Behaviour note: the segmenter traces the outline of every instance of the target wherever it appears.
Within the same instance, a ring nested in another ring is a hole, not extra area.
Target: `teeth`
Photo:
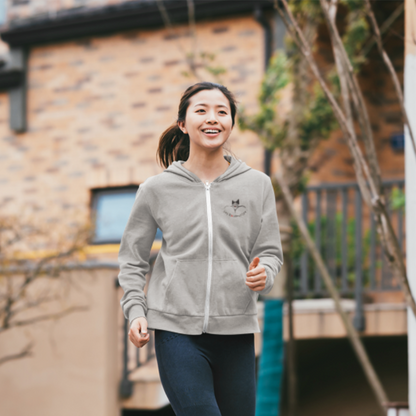
[[[203,132],[210,133],[217,133],[220,131],[218,130],[206,130]]]

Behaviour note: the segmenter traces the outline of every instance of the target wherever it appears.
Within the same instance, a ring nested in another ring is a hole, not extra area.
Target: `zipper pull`
[[[205,185],[206,189],[209,190],[210,186],[209,182],[207,181],[206,180]]]

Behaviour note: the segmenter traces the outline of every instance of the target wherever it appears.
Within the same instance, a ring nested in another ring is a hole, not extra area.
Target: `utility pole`
[[[416,205],[416,156],[410,138],[409,132],[405,130],[405,166],[406,200],[406,233],[407,271],[411,291],[415,296],[416,292],[416,249]],[[416,132],[416,97],[415,93],[416,89],[416,0],[405,0],[405,82],[404,87],[405,91],[405,104],[412,130]],[[416,416],[416,319],[411,311],[408,309],[408,337],[409,371],[409,408],[411,416]]]

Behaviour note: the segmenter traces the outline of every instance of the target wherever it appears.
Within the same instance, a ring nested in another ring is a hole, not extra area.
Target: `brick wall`
[[[386,179],[402,179],[404,175],[404,151],[393,151],[390,143],[391,135],[403,132],[403,125],[400,108],[390,75],[375,45],[369,55],[368,63],[363,67],[359,80],[366,101],[373,130],[375,145],[382,176]],[[355,174],[350,153],[344,142],[342,132],[338,129],[332,133],[329,139],[322,141],[309,164],[311,171],[310,184],[334,182],[349,182],[357,180]],[[402,36],[404,32],[404,19],[403,14],[391,27],[383,37],[383,44],[392,61],[401,82],[403,81],[404,44]],[[321,28],[318,39],[317,58],[320,67],[325,71],[333,66],[333,57],[326,30]],[[398,6],[399,2],[386,2],[381,10],[379,5],[375,10],[380,25]]]
[[[8,116],[9,108],[7,94],[0,94],[0,209],[5,213],[23,209],[34,210],[36,217],[57,224],[76,215],[89,216],[90,188],[139,184],[149,176],[164,170],[156,164],[155,155],[159,137],[163,130],[175,121],[178,103],[182,92],[197,80],[184,77],[182,73],[187,68],[181,47],[190,51],[191,40],[186,24],[175,29],[176,37],[163,29],[128,32],[33,48],[30,53],[28,77],[28,132],[17,135],[8,129]],[[257,110],[257,93],[263,73],[264,50],[262,29],[250,15],[198,23],[197,31],[199,50],[216,54],[214,65],[223,66],[228,70],[221,81],[236,94],[239,101],[251,112]],[[403,130],[399,110],[388,74],[374,49],[375,62],[366,67],[360,81],[363,86],[375,132],[375,141],[384,178],[402,178],[404,169],[403,153],[394,153],[389,145],[390,134]],[[309,164],[312,171],[310,185],[322,182],[347,182],[355,180],[351,157],[340,132],[336,130],[328,140],[323,141]],[[255,169],[263,170],[264,152],[260,142],[253,133],[240,133],[236,127],[228,142],[228,147],[240,158]],[[386,44],[401,78],[403,71],[403,44],[398,37],[392,36]],[[321,44],[319,59],[321,67],[329,66],[332,59],[328,45]],[[208,80],[213,78],[201,70],[201,76]],[[277,169],[277,157],[273,162],[273,169]]]
[[[32,48],[28,65],[28,132],[16,135],[8,129],[8,101],[6,93],[0,96],[0,187],[0,206],[3,211],[15,212],[17,208],[33,208],[39,217],[57,224],[75,211],[88,216],[90,188],[138,184],[150,176],[163,171],[156,163],[155,155],[160,133],[175,121],[180,97],[183,91],[197,80],[184,77],[181,72],[187,69],[183,53],[179,49],[180,43],[187,51],[191,42],[186,24],[176,29],[178,36],[172,36],[165,30],[134,31],[115,35]],[[249,111],[257,109],[256,96],[263,72],[263,31],[252,16],[199,23],[197,32],[199,49],[216,55],[214,63],[228,69],[222,80],[246,106]],[[235,154],[256,169],[263,169],[263,148],[253,133],[242,133],[235,128],[227,144]]]

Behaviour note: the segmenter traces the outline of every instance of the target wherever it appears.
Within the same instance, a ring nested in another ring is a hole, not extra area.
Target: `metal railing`
[[[331,277],[343,297],[355,298],[356,308],[354,323],[357,329],[363,330],[365,325],[363,311],[363,294],[367,292],[394,291],[400,290],[399,285],[388,266],[376,232],[376,225],[372,214],[367,206],[363,202],[357,183],[331,184],[308,187],[302,196],[302,216],[323,257]],[[328,296],[319,272],[307,250],[294,244],[294,290],[295,298],[316,298]],[[390,180],[383,183],[387,199],[387,205],[400,246],[405,250],[404,206],[400,207],[404,189],[404,180]],[[394,204],[400,206],[395,208]]]
[[[129,327],[129,321],[123,317],[124,322],[123,325],[123,343],[122,376],[119,388],[120,397],[125,398],[131,397],[133,393],[133,382],[130,377],[131,373],[147,363],[155,356],[154,331],[148,331],[150,337],[149,342],[141,348],[137,348],[130,342],[128,337]],[[156,257],[156,253],[149,259],[150,267],[149,276],[151,275]],[[120,286],[116,277],[116,287]]]

